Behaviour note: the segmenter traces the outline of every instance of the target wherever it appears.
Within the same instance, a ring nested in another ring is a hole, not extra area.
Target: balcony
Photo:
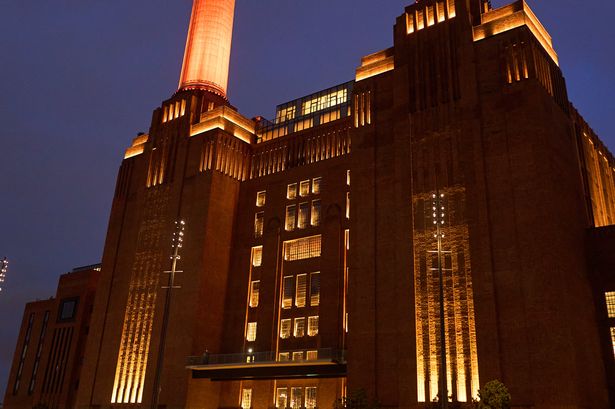
[[[191,370],[193,379],[209,379],[213,381],[247,380],[299,379],[304,378],[333,378],[346,376],[346,359],[344,350],[326,349],[319,349],[316,359],[289,360],[283,361],[278,360],[275,352],[265,352],[230,354],[208,355],[188,357],[187,362],[187,369]]]

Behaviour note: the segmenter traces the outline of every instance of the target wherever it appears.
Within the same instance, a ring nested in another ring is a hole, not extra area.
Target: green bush
[[[511,396],[505,385],[499,381],[495,380],[486,384],[479,390],[478,395],[479,399],[475,402],[478,409],[510,409]]]

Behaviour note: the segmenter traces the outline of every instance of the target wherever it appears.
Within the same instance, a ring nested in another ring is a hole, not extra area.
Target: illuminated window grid
[[[288,389],[286,388],[277,388],[276,395],[276,408],[279,409],[285,409],[287,408],[288,400]]]
[[[284,261],[293,261],[319,257],[321,256],[321,235],[318,235],[294,240],[286,241],[284,243]]]
[[[605,295],[608,317],[611,318],[615,318],[615,291],[613,292],[606,292]]]
[[[322,110],[334,107],[334,106],[342,104],[348,102],[348,90],[345,88],[333,91],[327,94],[315,97],[302,103],[302,115],[306,115]]]
[[[306,306],[307,292],[307,274],[298,274],[296,282],[296,286],[295,307],[302,308]]]
[[[256,340],[257,330],[257,323],[255,322],[250,322],[248,324],[246,336],[246,340],[249,342],[253,342]]]
[[[318,360],[318,351],[316,350],[309,350],[311,351],[307,351],[307,360],[310,361]]]
[[[301,317],[302,318],[295,318],[294,323],[294,334],[293,334],[295,338],[303,338],[305,335],[305,318]]]
[[[252,389],[246,388],[242,390],[241,408],[244,409],[250,409],[252,406]]]
[[[266,200],[266,191],[261,191],[257,193],[256,204],[257,207],[261,207],[265,206]]]
[[[292,308],[293,299],[294,281],[295,283],[294,276],[287,276],[283,278],[282,309],[288,309]]]
[[[249,304],[251,308],[255,308],[259,306],[260,281],[253,281],[251,282],[250,293],[250,304]]]
[[[290,353],[288,352],[280,352],[278,355],[278,361],[281,362],[286,362],[290,360]]]
[[[263,246],[257,246],[252,248],[251,257],[251,262],[253,267],[258,267],[262,265],[262,256]]]
[[[611,335],[613,349],[614,355],[615,358],[615,327],[611,327],[610,329]]]
[[[310,316],[308,319],[308,336],[312,337],[318,335],[319,327],[319,316]]]
[[[303,388],[301,387],[292,387],[291,390],[291,400],[290,405],[291,409],[300,409],[303,405]]]
[[[303,361],[304,359],[304,355],[303,351],[296,351],[292,353],[292,360],[295,361]]]
[[[315,409],[317,406],[317,387],[306,387],[305,390],[306,399],[305,400],[305,408],[308,409]]]
[[[291,331],[292,321],[291,319],[282,319],[280,322],[280,338],[283,339],[289,339],[291,335]]]

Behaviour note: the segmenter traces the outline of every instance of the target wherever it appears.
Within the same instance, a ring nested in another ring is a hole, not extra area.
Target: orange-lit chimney
[[[234,16],[235,0],[194,0],[179,87],[180,90],[193,89],[206,89],[226,98]]]

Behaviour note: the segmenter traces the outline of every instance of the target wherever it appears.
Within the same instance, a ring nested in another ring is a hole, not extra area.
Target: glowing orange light
[[[190,25],[187,40],[179,87],[179,89],[207,89],[226,97],[231,47],[235,0],[194,0]]]

